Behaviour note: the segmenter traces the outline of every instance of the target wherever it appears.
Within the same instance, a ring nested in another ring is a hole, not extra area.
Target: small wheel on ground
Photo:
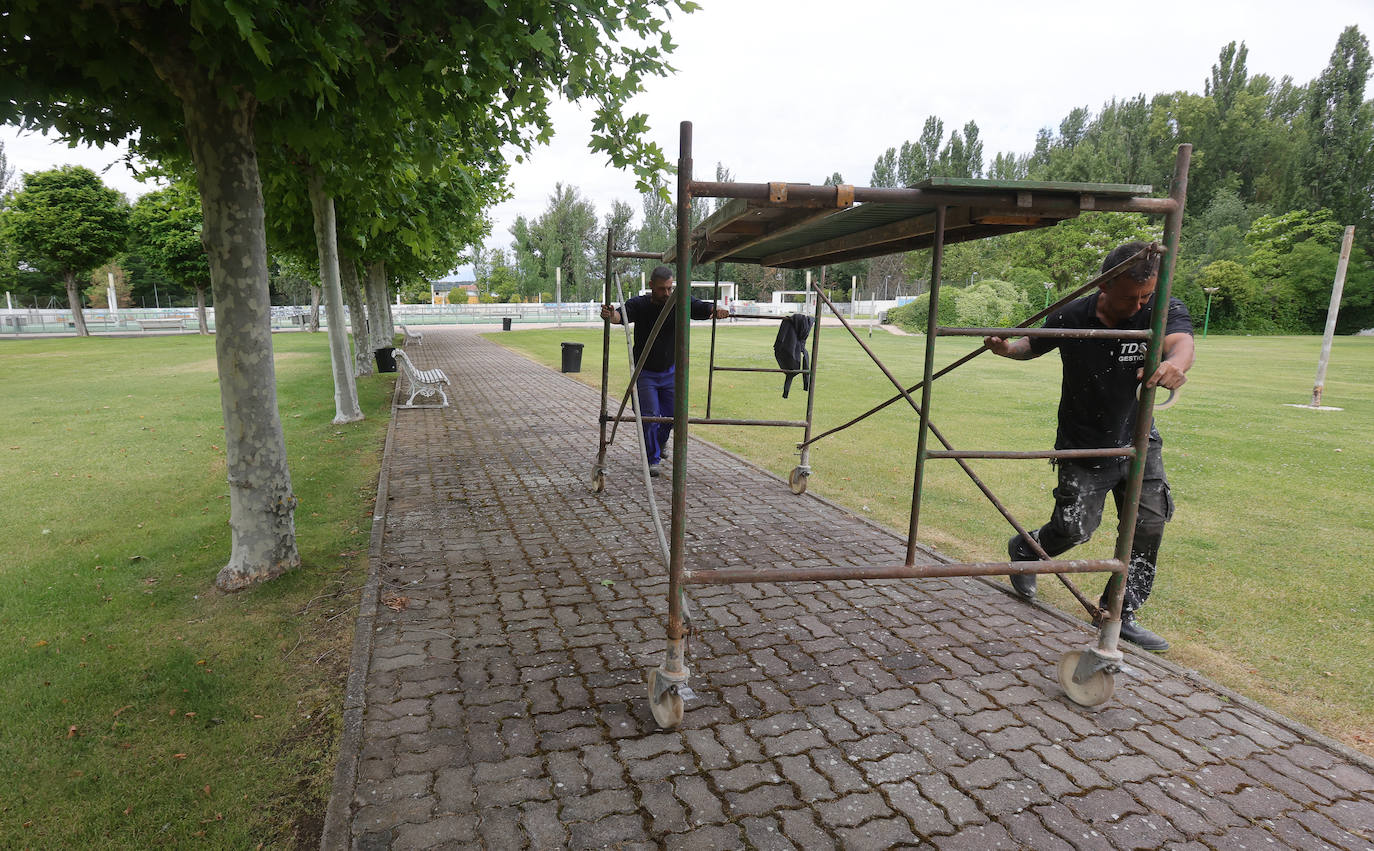
[[[648,693],[649,705],[654,719],[661,729],[669,730],[674,729],[680,724],[684,716],[684,703],[682,697],[674,690],[665,691],[656,703],[655,694],[657,689],[659,674],[659,669],[651,669],[648,676]]]
[[[795,467],[789,475],[788,481],[791,491],[795,494],[800,495],[806,492],[808,477],[801,467]]]
[[[603,492],[605,484],[605,471],[599,466],[593,470],[590,481],[591,490],[595,493],[599,493]]]
[[[1085,651],[1070,651],[1064,655],[1058,667],[1058,680],[1069,699],[1080,706],[1091,707],[1101,705],[1110,699],[1114,692],[1114,675],[1106,670],[1098,670],[1084,682],[1075,682],[1073,677],[1080,660]]]

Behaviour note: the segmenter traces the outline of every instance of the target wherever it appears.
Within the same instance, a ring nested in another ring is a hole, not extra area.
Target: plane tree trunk
[[[77,335],[81,337],[90,336],[85,320],[81,302],[82,296],[77,284],[75,273],[69,270],[64,275],[65,286],[69,305]]]
[[[370,324],[363,306],[361,289],[356,262],[351,256],[340,254],[340,275],[341,285],[349,311],[355,357],[355,374],[360,377],[373,374],[373,351],[369,331]]]
[[[294,527],[294,496],[277,400],[271,328],[268,268],[261,191],[253,128],[254,102],[242,97],[236,106],[225,105],[210,82],[182,83],[181,92],[187,134],[205,214],[202,238],[208,254],[217,315],[216,351],[225,433],[226,464],[230,494],[231,555],[228,563],[219,572],[215,584],[224,591],[238,590],[281,574],[300,565]]]
[[[309,191],[313,213],[319,259],[321,284],[324,293],[334,384],[336,408],[335,425],[364,419],[360,408],[350,360],[340,272],[333,198],[324,192],[322,176],[315,172],[309,179]]]

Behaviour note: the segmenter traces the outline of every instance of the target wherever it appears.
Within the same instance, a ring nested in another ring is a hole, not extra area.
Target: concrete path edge
[[[366,681],[372,652],[375,617],[378,603],[379,569],[384,541],[391,456],[402,382],[398,378],[395,384],[390,418],[380,466],[370,537],[367,574],[361,595],[342,707],[342,719],[337,758],[319,846],[326,851],[348,847],[350,843],[351,799],[354,793],[362,741]]]

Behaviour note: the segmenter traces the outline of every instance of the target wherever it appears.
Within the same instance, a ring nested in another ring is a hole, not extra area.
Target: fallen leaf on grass
[[[185,753],[177,753],[172,755],[172,758],[177,759],[185,759],[188,755]]]
[[[79,737],[78,725],[70,725],[68,729],[66,738],[70,739],[73,738]]]
[[[127,710],[133,707],[131,703],[130,705],[126,705],[114,711],[112,718],[113,717],[118,717],[122,713]]]

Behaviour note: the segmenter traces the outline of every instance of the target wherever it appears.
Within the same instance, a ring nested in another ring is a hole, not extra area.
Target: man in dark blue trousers
[[[641,416],[674,416],[674,386],[675,322],[670,315],[664,321],[652,344],[637,382]],[[662,312],[671,309],[675,275],[671,267],[661,264],[653,270],[649,284],[649,293],[628,299],[620,310],[608,304],[601,307],[601,318],[614,324],[634,323],[634,338],[633,351],[636,363],[643,357],[650,333]],[[673,423],[656,423],[644,422],[643,428],[647,458],[651,477],[660,475],[663,451],[667,446]],[[694,297],[690,301],[690,317],[696,320],[728,318],[729,310]]]

